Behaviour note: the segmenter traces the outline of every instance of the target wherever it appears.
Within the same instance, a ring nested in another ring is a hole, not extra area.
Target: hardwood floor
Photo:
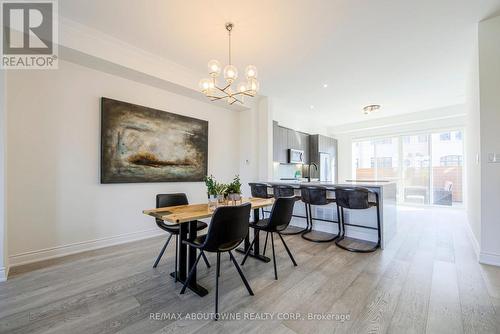
[[[272,319],[218,321],[187,319],[186,314],[207,315],[214,311],[215,265],[208,269],[201,263],[198,273],[200,283],[209,289],[209,295],[201,298],[189,291],[184,295],[179,294],[181,284],[173,281],[168,274],[173,268],[173,248],[169,248],[157,269],[153,269],[152,265],[165,239],[157,238],[85,253],[13,269],[11,278],[0,286],[0,333],[293,333],[500,333],[500,268],[482,265],[477,262],[465,225],[464,211],[445,209],[427,210],[403,207],[399,211],[399,232],[385,250],[369,254],[356,254],[339,249],[333,243],[319,244],[308,242],[297,236],[285,236],[299,266],[294,268],[280,241],[276,242],[279,281],[274,280],[273,265],[249,258],[243,269],[256,295],[250,297],[226,254],[222,258],[219,306],[224,315],[256,316],[269,314]],[[330,320],[307,320],[309,315],[334,317]],[[180,311],[183,319],[165,318]],[[215,257],[210,254],[208,259],[215,264]],[[307,319],[292,319],[293,314]],[[243,255],[235,253],[240,262]]]

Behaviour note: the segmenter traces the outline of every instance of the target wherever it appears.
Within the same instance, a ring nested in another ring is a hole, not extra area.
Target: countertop
[[[274,181],[262,182],[271,185],[289,185],[298,188],[302,185],[316,185],[323,186],[329,188],[340,187],[344,186],[345,187],[350,187],[354,186],[368,188],[381,188],[387,186],[393,186],[397,183],[394,181],[372,181],[374,182],[360,181],[361,182],[354,181],[339,183],[332,183],[315,181],[311,182],[304,182],[298,181],[289,180],[285,181]]]

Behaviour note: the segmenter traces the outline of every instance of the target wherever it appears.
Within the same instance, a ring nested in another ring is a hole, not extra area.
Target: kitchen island
[[[334,187],[359,187],[366,188],[379,194],[381,225],[381,248],[383,249],[396,233],[397,229],[397,186],[396,182],[366,182],[368,181],[358,182],[330,183],[318,182],[282,181],[272,181],[270,182],[262,182],[269,185],[270,189],[274,185],[288,185],[296,188],[295,193],[299,197],[301,186],[313,185],[326,187],[328,191],[327,198],[335,198]],[[314,218],[324,219],[313,222],[313,230],[336,234],[338,233],[338,224],[324,221],[325,220],[332,220],[337,221],[337,216],[336,203],[323,206],[312,206],[312,213]],[[372,227],[377,227],[376,211],[375,207],[365,210],[345,210],[345,219],[346,223]],[[374,242],[378,239],[376,230],[365,229],[353,226],[346,226],[346,236],[352,238]],[[305,204],[298,200],[294,209],[294,215],[299,216],[305,216]],[[292,226],[302,227],[306,227],[306,219],[294,217],[291,223]],[[371,195],[370,201],[375,201],[375,196]]]

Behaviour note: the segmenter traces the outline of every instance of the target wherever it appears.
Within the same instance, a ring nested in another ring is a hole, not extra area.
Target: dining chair
[[[215,313],[215,320],[218,320],[218,290],[220,271],[220,261],[221,253],[228,252],[230,257],[250,295],[254,294],[248,282],[240,268],[231,251],[237,247],[245,238],[248,234],[249,220],[251,206],[250,202],[242,205],[220,207],[216,209],[213,215],[207,234],[199,236],[192,241],[186,240],[182,242],[200,250],[200,253],[196,259],[194,265],[190,270],[188,277],[180,293],[184,294],[199,261],[200,257],[204,256],[204,252],[212,252],[217,254],[216,271]]]
[[[178,265],[177,261],[178,255],[178,243],[180,228],[178,224],[175,225],[167,224],[162,220],[157,218],[156,223],[160,228],[169,233],[169,236],[166,242],[162,248],[152,268],[156,268],[164,253],[173,235],[175,235],[175,281],[177,281],[177,275]],[[170,207],[171,206],[188,205],[188,200],[186,194],[182,193],[174,193],[170,194],[158,194],[156,197],[156,208]],[[203,230],[208,226],[205,222],[197,221],[197,231]],[[204,260],[207,266],[210,267],[210,265],[207,258],[204,255]]]
[[[293,212],[293,209],[296,199],[295,197],[279,197],[274,203],[269,218],[264,219],[254,223],[250,223],[250,227],[270,233],[273,257],[275,279],[278,280],[277,272],[274,241],[274,234],[276,233],[280,238],[294,266],[298,266],[280,232],[285,230],[288,226],[291,220]],[[243,259],[241,264],[243,266],[256,240],[254,238]]]

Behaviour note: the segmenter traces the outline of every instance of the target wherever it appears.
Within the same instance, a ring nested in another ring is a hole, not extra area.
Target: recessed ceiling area
[[[232,1],[224,0],[198,1],[66,0],[59,3],[60,15],[103,32],[130,44],[195,70],[203,77],[207,73],[206,62],[215,58],[227,64],[227,39],[224,24],[229,21],[234,22],[233,39],[233,62],[242,72],[246,64],[254,64],[258,67],[262,94],[280,100],[279,104],[293,115],[306,113],[324,124],[331,126],[423,110],[464,103],[466,84],[473,58],[475,37],[478,22],[500,9],[500,0],[424,0],[420,1],[400,0],[323,0],[292,2],[283,0],[269,1]],[[362,107],[373,104],[382,105],[381,111],[364,116]]]

